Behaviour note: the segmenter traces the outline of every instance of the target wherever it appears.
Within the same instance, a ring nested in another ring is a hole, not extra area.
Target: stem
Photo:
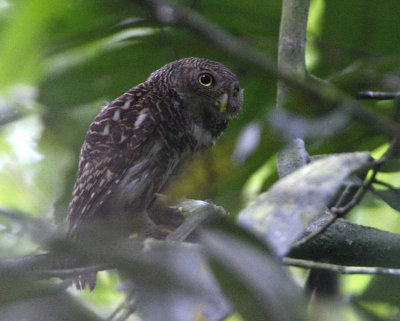
[[[357,95],[357,99],[364,100],[392,100],[397,98],[400,97],[400,93],[398,92],[381,92],[369,91],[365,91],[363,92],[359,92]]]
[[[282,7],[282,15],[280,27],[278,58],[278,69],[280,73],[291,76],[299,81],[305,80],[307,73],[305,62],[305,44],[307,27],[308,15],[310,0],[283,0]],[[277,90],[277,107],[281,107],[288,99],[293,89],[282,79],[278,81]],[[278,163],[278,168],[282,167],[296,150],[289,147],[277,153]]]
[[[278,59],[278,69],[280,73],[291,75],[301,81],[305,79],[307,75],[307,72],[305,62],[305,47],[308,15],[310,0],[283,0],[282,9],[282,15],[280,27]],[[290,93],[289,88],[285,82],[280,80],[278,83],[277,104],[279,106],[283,104],[287,100]]]
[[[366,267],[348,266],[319,262],[310,261],[306,260],[289,258],[284,258],[282,262],[286,265],[303,268],[310,269],[326,270],[343,274],[362,274],[385,275],[395,275],[400,276],[400,269],[387,268],[381,267]]]

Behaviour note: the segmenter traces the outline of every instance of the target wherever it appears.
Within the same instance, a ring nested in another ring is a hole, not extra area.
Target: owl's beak
[[[226,92],[220,96],[217,100],[216,105],[221,113],[225,111],[226,107],[227,106],[229,97],[227,92]]]

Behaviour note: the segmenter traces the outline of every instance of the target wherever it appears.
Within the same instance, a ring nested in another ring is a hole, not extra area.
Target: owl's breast
[[[134,163],[125,173],[123,177],[110,197],[114,207],[123,212],[141,211],[146,209],[152,200],[155,193],[161,192],[168,182],[170,178],[187,158],[190,152],[178,153],[172,150],[166,150],[161,142],[156,142],[148,154]]]

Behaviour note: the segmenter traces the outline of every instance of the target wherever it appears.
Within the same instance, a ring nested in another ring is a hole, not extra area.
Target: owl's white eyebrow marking
[[[120,119],[120,111],[118,108],[114,113],[113,118],[111,118],[115,121],[121,120]]]
[[[121,108],[124,110],[125,110],[129,109],[132,103],[132,100],[127,100]]]
[[[100,134],[105,136],[108,135],[109,135],[110,131],[110,125],[108,124],[106,124],[102,133]]]
[[[137,118],[137,119],[134,124],[135,128],[135,129],[139,127],[143,121],[147,118],[148,114],[147,113],[148,109],[146,108],[142,110],[141,110]]]

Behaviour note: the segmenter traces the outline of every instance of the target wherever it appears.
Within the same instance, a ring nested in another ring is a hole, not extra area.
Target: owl
[[[112,222],[118,222],[122,233],[163,238],[166,231],[159,229],[149,215],[149,208],[157,194],[163,191],[172,176],[198,151],[211,146],[227,127],[229,120],[241,111],[243,99],[243,92],[234,73],[220,63],[202,58],[186,58],[169,63],[151,74],[146,81],[134,87],[104,107],[91,124],[87,133],[80,153],[77,178],[68,211],[68,237],[74,239],[85,235],[89,231],[96,237],[95,226],[112,226]],[[87,283],[93,290],[95,281],[78,276],[77,288],[83,289]]]

